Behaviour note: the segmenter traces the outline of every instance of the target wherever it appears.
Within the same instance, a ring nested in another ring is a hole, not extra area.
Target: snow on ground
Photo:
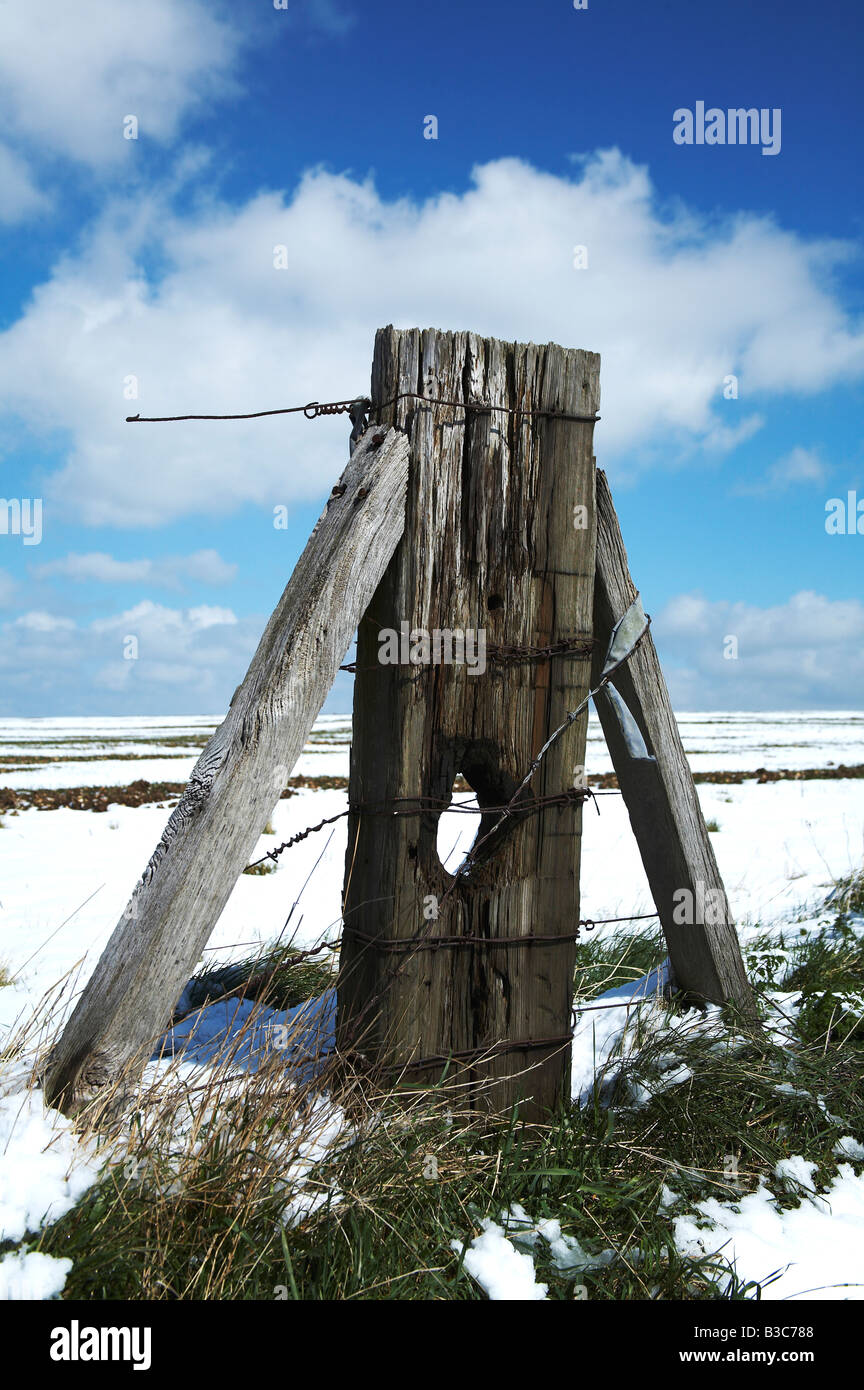
[[[617,1258],[615,1250],[605,1249],[595,1256],[586,1252],[576,1238],[562,1234],[560,1222],[552,1217],[534,1221],[520,1204],[515,1203],[501,1213],[501,1225],[490,1218],[482,1218],[480,1234],[474,1237],[467,1248],[457,1240],[451,1241],[451,1248],[460,1256],[465,1247],[463,1265],[492,1301],[539,1301],[547,1298],[548,1285],[535,1280],[534,1258],[538,1253],[548,1254],[558,1271],[568,1277],[577,1277],[585,1272],[612,1264]]]
[[[53,1298],[60,1295],[73,1265],[72,1259],[52,1257],[37,1251],[16,1251],[0,1258],[0,1301],[15,1300],[41,1300]]]
[[[733,785],[699,784],[697,790],[707,823],[719,826],[710,836],[735,920],[741,925],[771,922],[803,905],[822,901],[837,879],[859,868],[864,860],[864,783],[853,780],[812,781]],[[612,885],[621,874],[618,901],[622,912],[651,911],[652,905],[628,818],[620,797],[602,797],[599,818],[588,809],[583,812],[583,916],[608,916]],[[603,910],[595,907],[595,895]]]
[[[187,782],[203,745],[221,721],[217,716],[156,719],[0,719],[0,785],[23,790],[85,786],[120,786],[137,779],[159,782]],[[319,716],[305,750],[293,772],[297,775],[326,775],[347,776],[351,719],[344,716]]]
[[[184,784],[188,779],[200,750],[196,750],[193,754],[174,754],[164,757],[133,757],[104,759],[100,761],[60,761],[37,765],[31,768],[17,767],[0,773],[0,783],[20,791],[44,788],[63,789],[73,787],[100,786],[121,787],[141,778],[149,782]]]
[[[681,1214],[673,1210],[683,1204],[676,1194],[664,1186],[660,1209],[671,1214],[673,1242],[681,1254],[700,1260],[712,1255],[730,1270],[719,1282],[726,1291],[735,1273],[742,1282],[760,1282],[763,1301],[864,1299],[864,1182],[847,1163],[822,1193],[812,1184],[813,1165],[798,1156],[778,1163],[773,1191],[765,1185],[731,1203],[712,1198],[695,1203],[695,1209]],[[464,1267],[492,1301],[539,1301],[547,1298],[548,1286],[536,1279],[534,1256],[546,1243],[557,1269],[571,1277],[615,1262],[616,1252],[607,1249],[594,1256],[587,1254],[573,1237],[562,1236],[559,1221],[547,1219],[534,1223],[518,1204],[501,1213],[500,1223],[483,1217],[479,1233],[467,1244],[453,1239],[450,1247],[463,1258]],[[795,1207],[782,1207],[777,1199],[792,1178],[796,1184],[803,1178],[803,1200]]]
[[[32,810],[4,816],[0,836],[0,961],[13,983],[0,989],[0,1037],[31,1012],[43,994],[70,971],[78,991],[87,979],[167,821],[168,809],[147,805],[136,808],[113,806],[106,813]],[[851,779],[698,786],[706,818],[719,824],[712,840],[744,941],[760,922],[773,923],[823,899],[835,879],[859,867],[864,857],[864,785]],[[683,1213],[669,1204],[677,1241],[714,1250],[725,1243],[743,1278],[763,1278],[780,1268],[788,1269],[764,1296],[796,1296],[823,1283],[854,1284],[854,1262],[864,1234],[864,1185],[847,1162],[829,1189],[784,1212],[766,1187],[735,1204],[712,1202]],[[184,781],[199,753],[192,740],[208,736],[215,719],[179,720],[7,720],[0,723],[0,755],[57,757],[57,762],[1,774],[0,786],[112,785],[139,779]],[[274,874],[241,876],[204,952],[207,965],[242,958],[280,936],[304,947],[337,935],[347,827],[344,818],[286,852]],[[94,1179],[93,1166],[77,1151],[64,1120],[9,1076],[0,1101],[0,1239],[58,1217]],[[847,714],[742,715],[682,715],[682,733],[694,768],[823,767],[864,762],[864,716]],[[600,796],[600,817],[588,806],[583,817],[582,914],[593,919],[651,911],[652,904],[621,797]],[[667,1017],[658,1001],[637,1005],[614,991],[600,1009],[580,1013],[574,1035],[574,1095],[587,1096],[595,1076],[627,1042],[625,1031],[639,1012],[643,1026],[660,1026]],[[465,1254],[465,1268],[494,1297],[543,1298],[546,1288],[535,1280],[531,1252],[511,1221],[486,1223]],[[62,1289],[67,1264],[25,1250],[0,1260],[0,1297],[49,1297]],[[274,836],[261,837],[254,859],[307,826],[346,809],[344,791],[302,791],[278,803],[273,815]],[[333,717],[319,722],[296,772],[345,776],[348,769],[348,723]],[[438,846],[452,870],[476,831],[477,817],[443,816]],[[588,774],[609,769],[593,719],[589,734]],[[863,1136],[838,1135],[838,1155],[860,1162]],[[686,1070],[676,1066],[670,1037],[670,1066],[658,1082],[681,1085]],[[853,1287],[820,1296],[861,1297]],[[558,1239],[548,1224],[533,1239]],[[149,754],[143,761],[122,756],[136,751]]]
[[[804,905],[823,901],[837,879],[860,867],[864,859],[864,782],[851,779],[732,785],[703,783],[696,787],[707,823],[719,826],[711,837],[735,919],[742,926],[773,920]],[[628,816],[620,795],[598,794],[599,817],[590,804],[583,810],[581,882],[582,916],[594,920],[622,915],[652,912],[653,904]],[[439,821],[439,854],[452,871],[469,848],[478,820],[450,811]]]
[[[812,1185],[812,1165],[799,1155],[776,1165],[774,1191],[764,1185],[734,1202],[721,1202],[713,1198],[695,1203],[696,1212],[675,1216],[673,1226],[675,1243],[681,1253],[695,1258],[718,1254],[734,1268],[740,1280],[762,1282],[762,1300],[809,1300],[864,1299],[864,1178],[857,1176],[850,1164],[840,1164],[838,1174],[821,1194]],[[791,1179],[807,1188],[799,1205],[789,1209],[778,1206],[777,1196]]]
[[[189,1013],[159,1040],[153,1057],[182,1054],[183,1060],[201,1065],[215,1063],[230,1053],[231,1065],[253,1073],[271,1060],[275,1052],[290,1070],[292,1077],[301,1083],[318,1075],[318,1061],[335,1047],[336,989],[332,989],[291,1009],[274,1011],[255,1000],[238,1000],[235,996],[214,1000]],[[182,995],[178,1013],[183,1010]]]
[[[0,1242],[21,1240],[26,1232],[39,1230],[42,1225],[55,1221],[73,1206],[94,1181],[98,1170],[83,1156],[77,1143],[71,1121],[44,1106],[41,1091],[33,1090],[0,1097]]]
[[[777,711],[773,712],[714,712],[682,713],[675,715],[693,772],[724,770],[728,771],[783,768],[812,768],[864,764],[864,712]],[[608,759],[598,721],[592,719],[589,729],[589,771],[604,771],[599,765],[595,768],[591,754],[594,748]],[[605,766],[611,771],[611,760]]]
[[[864,1299],[864,1173],[856,1174],[850,1163],[842,1163],[832,1183],[820,1193],[814,1179],[815,1164],[798,1154],[777,1163],[773,1190],[761,1183],[757,1190],[729,1203],[712,1198],[694,1203],[692,1208],[664,1185],[659,1206],[673,1219],[673,1237],[679,1252],[694,1258],[715,1255],[731,1270],[720,1286],[729,1287],[733,1270],[741,1281],[762,1284],[762,1299]],[[637,1049],[640,1030],[668,1040],[667,1068],[650,1085],[629,1080],[628,1103],[644,1105],[658,1089],[685,1083],[692,1075],[688,1067],[677,1064],[674,1045],[692,1031],[709,1032],[720,1024],[721,1011],[711,1005],[704,1015],[695,1010],[683,1015],[668,1015],[659,999],[665,974],[655,971],[638,982],[609,990],[577,1014],[573,1045],[572,1098],[583,1106],[591,1101],[596,1077],[601,1083],[600,1099]],[[864,1145],[852,1135],[843,1135],[834,1147],[838,1156],[860,1162],[864,1157]],[[795,1007],[787,995],[776,994],[787,1018]],[[791,1209],[777,1200],[786,1192],[802,1199]],[[819,931],[819,918],[802,923],[804,930]]]
[[[32,809],[4,817],[0,837],[0,963],[16,977],[13,989],[0,991],[0,1025],[8,1023],[13,1004],[35,999],[74,966],[82,987],[119,918],[168,818],[169,811],[149,804],[141,807],[112,806],[104,814],[62,808],[47,812]],[[858,867],[864,857],[864,785],[854,780],[733,786],[700,785],[699,793],[707,819],[716,818],[720,830],[711,836],[737,922],[744,924],[771,920],[824,897],[835,879]],[[297,896],[301,897],[285,937],[304,947],[338,935],[341,891],[348,827],[344,818],[286,851],[273,874],[241,876],[214,930],[205,957],[210,964],[240,958],[280,935]],[[600,817],[588,806],[583,815],[582,915],[594,919],[652,911],[653,906],[622,798],[600,797]],[[272,818],[275,835],[260,838],[253,859],[305,828],[346,809],[346,795],[340,791],[302,791],[278,803]],[[460,816],[446,843],[451,847],[458,829],[469,842],[475,818]],[[447,866],[458,864],[458,851]]]
[[[32,790],[48,787],[58,789],[72,787],[122,786],[139,779],[157,783],[186,784],[202,749],[168,752],[161,756],[145,756],[140,748],[133,754],[110,757],[103,754],[99,759],[76,761],[60,759],[27,767],[4,764],[0,753],[0,785],[20,790]],[[320,745],[313,751],[303,752],[291,775],[348,777],[348,752],[343,744]]]
[[[11,1022],[10,1014],[32,1002],[74,967],[79,989],[86,982],[160,836],[170,812],[153,805],[138,807],[114,806],[104,813],[82,812],[66,808],[45,812],[32,809],[5,818],[0,836],[0,962],[14,978],[13,987],[0,990],[0,1027]],[[204,959],[211,965],[250,956],[257,947],[278,937],[304,882],[322,855],[314,887],[306,891],[283,940],[287,941],[296,928],[298,944],[309,945],[325,935],[338,936],[339,895],[344,863],[346,832],[344,820],[296,846],[284,856],[275,874],[241,875],[210,940]],[[299,793],[279,802],[272,818],[276,835],[261,837],[253,859],[311,823],[344,810],[347,801],[343,792]]]
[[[469,1247],[465,1249],[463,1261],[464,1267],[486,1293],[490,1301],[541,1301],[547,1298],[548,1285],[536,1281],[532,1255],[527,1252],[520,1252],[506,1235],[503,1228],[488,1217],[480,1221],[481,1233],[473,1238]],[[450,1246],[458,1256],[463,1253],[463,1244],[454,1239]]]
[[[78,1144],[71,1121],[44,1106],[41,1090],[17,1090],[0,1097],[0,1245],[5,1241],[21,1241],[28,1232],[35,1233],[70,1210],[96,1179],[99,1169]],[[8,1254],[0,1262],[0,1299],[42,1299],[60,1294],[73,1261],[24,1250]]]
[[[220,721],[216,716],[167,719],[0,719],[0,785],[18,788],[121,785],[138,777],[153,781],[186,782],[200,751],[200,741],[208,737]],[[683,743],[694,771],[755,771],[760,768],[813,768],[864,764],[864,714],[851,712],[722,713],[682,713],[677,716]],[[348,776],[350,717],[320,715],[294,774]],[[586,761],[589,776],[613,771],[598,719],[592,709],[589,719]],[[3,758],[31,756],[53,759],[50,763],[14,767]]]
[[[583,1105],[591,1100],[596,1079],[600,1085],[611,1082],[625,1060],[635,1046],[639,1028],[645,1029],[679,1025],[685,1032],[692,1022],[688,1015],[672,1020],[663,1005],[662,991],[667,979],[666,967],[651,972],[640,980],[611,989],[576,1011],[571,1064],[571,1099]]]
[[[173,1106],[165,1103],[166,1094],[182,1103],[174,1105],[168,1151],[162,1151],[162,1160],[181,1184],[182,1165],[189,1154],[200,1150],[203,1132],[216,1125],[224,1141],[230,1145],[233,1125],[245,1126],[244,1109],[231,1110],[230,1101],[247,1093],[244,1071],[256,1069],[249,1058],[237,1057],[236,1036],[242,1036],[248,1014],[238,1021],[237,1035],[226,1039],[223,1053],[203,1053],[193,1062],[164,1056],[150,1062],[143,1072],[142,1089],[143,1096],[156,1083],[164,1112]],[[254,1143],[255,1162],[271,1173],[272,1190],[282,1203],[279,1219],[290,1228],[327,1202],[334,1206],[341,1198],[337,1190],[307,1184],[316,1166],[328,1155],[353,1143],[356,1135],[344,1111],[325,1091],[301,1106],[291,1119],[267,1126]],[[294,1036],[304,1021],[302,1016],[294,1018]],[[311,1051],[313,1029],[307,1029],[306,1046]],[[288,1012],[300,1016],[302,1008]],[[233,1065],[225,1065],[228,1053]]]

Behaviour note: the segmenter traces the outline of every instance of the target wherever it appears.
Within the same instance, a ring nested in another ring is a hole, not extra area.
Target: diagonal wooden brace
[[[197,960],[286,783],[358,625],[402,535],[408,470],[408,441],[398,429],[382,427],[364,434],[333,492],[269,622],[245,678],[233,697],[227,716],[205,748],[130,901],[49,1060],[44,1084],[47,1098],[70,1113],[143,1066]]]
[[[695,1001],[733,1004],[746,1019],[756,1019],[755,1006],[741,956],[738,938],[654,644],[649,631],[612,680],[645,740],[647,757],[633,756],[612,699],[602,694],[597,701],[597,710],[669,949],[671,963],[679,987]],[[613,626],[638,593],[630,576],[625,548],[606,477],[597,470],[597,538],[594,613],[595,654],[592,687],[599,683],[604,654]]]

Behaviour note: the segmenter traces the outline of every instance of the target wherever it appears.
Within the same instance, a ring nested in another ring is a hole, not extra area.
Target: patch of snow
[[[594,1256],[586,1252],[576,1238],[562,1234],[560,1222],[552,1217],[533,1222],[521,1204],[515,1203],[500,1214],[506,1232],[515,1245],[526,1245],[532,1250],[537,1247],[538,1240],[543,1240],[548,1244],[551,1257],[557,1268],[566,1275],[576,1275],[592,1269],[605,1267],[617,1258],[615,1250],[607,1249]]]
[[[712,1198],[695,1204],[699,1217],[711,1224],[700,1228],[694,1215],[675,1217],[673,1225],[675,1244],[681,1253],[696,1258],[716,1254],[730,1267],[730,1275],[721,1281],[725,1290],[730,1285],[733,1267],[741,1280],[760,1282],[763,1300],[806,1298],[815,1300],[864,1299],[864,1182],[849,1165],[840,1165],[839,1174],[817,1202],[806,1200],[791,1210],[778,1207],[774,1194],[764,1185],[733,1203],[722,1203]],[[811,1171],[814,1166],[803,1160],[795,1172]],[[767,1284],[771,1275],[779,1272],[779,1277]]]
[[[30,1301],[51,1299],[60,1295],[73,1264],[72,1259],[52,1257],[36,1251],[10,1253],[0,1258],[0,1302],[10,1300],[25,1300]]]
[[[851,1135],[847,1135],[840,1138],[835,1145],[833,1151],[836,1155],[856,1160],[864,1160],[864,1145],[858,1141]]]
[[[816,1193],[816,1187],[813,1176],[819,1165],[809,1161],[799,1155],[780,1160],[776,1165],[774,1170],[775,1176],[783,1182],[785,1186],[793,1191],[803,1190],[808,1196],[815,1197]]]
[[[548,1285],[536,1281],[534,1263],[530,1254],[518,1251],[499,1225],[489,1218],[482,1218],[481,1233],[474,1237],[469,1248],[465,1251],[463,1265],[492,1301],[541,1301],[547,1299]],[[451,1247],[457,1255],[462,1253],[462,1243],[452,1239]]]
[[[629,1081],[630,1100],[634,1107],[641,1108],[647,1105],[657,1096],[677,1085],[692,1079],[693,1073],[690,1067],[683,1063],[672,1067],[656,1077],[652,1076],[643,1081],[634,1078]]]
[[[681,1015],[671,1014],[663,1002],[662,992],[669,978],[668,962],[635,981],[616,987],[576,1008],[572,1056],[571,1097],[583,1105],[590,1103],[596,1083],[610,1087],[646,1032],[668,1035],[670,1041],[696,1028],[713,1027],[720,1015],[716,1007],[710,1006],[705,1014],[693,1010]],[[632,1078],[630,1084],[634,1104],[646,1103],[658,1090],[689,1080],[690,1070],[677,1062],[673,1053],[669,1059],[673,1064],[669,1072],[644,1087]]]
[[[100,1170],[78,1144],[71,1121],[58,1112],[45,1106],[41,1091],[34,1090],[10,1094],[0,1099],[0,1241],[19,1241],[28,1233],[36,1233],[68,1212],[96,1180]]]

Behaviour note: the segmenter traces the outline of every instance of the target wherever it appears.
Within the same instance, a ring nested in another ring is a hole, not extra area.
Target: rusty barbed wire
[[[485,655],[487,661],[498,665],[526,663],[532,661],[542,661],[561,656],[571,656],[579,658],[586,658],[592,655],[597,639],[581,634],[573,639],[564,639],[542,646],[532,646],[516,644],[486,644]],[[379,666],[392,663],[377,663],[360,667],[356,661],[338,666],[338,670],[352,674],[362,671],[377,670]],[[428,667],[434,669],[436,662],[408,662],[412,668]],[[460,661],[446,664],[459,665],[469,665]]]
[[[185,421],[224,420],[246,420],[286,414],[302,413],[308,419],[348,413],[355,404],[369,404],[367,398],[360,397],[349,400],[322,403],[314,402],[290,407],[235,414],[187,414],[168,417],[144,417],[138,414],[126,418],[126,423],[165,423]]]
[[[479,834],[455,873],[443,896],[442,903],[449,899],[469,868],[475,863],[480,849],[498,835],[507,821],[522,821],[529,812],[551,804],[582,803],[592,795],[588,787],[575,787],[563,792],[529,800],[523,795],[550,748],[586,707],[589,699],[596,696],[608,683],[617,667],[630,658],[649,630],[650,622],[648,617],[642,630],[627,652],[612,666],[608,668],[595,689],[591,690],[575,711],[571,711],[545,742],[511,798],[503,807],[453,807],[484,815],[498,814],[498,818],[486,834]],[[421,928],[409,938],[380,938],[362,932],[345,923],[343,929],[370,948],[382,952],[404,952],[408,955],[395,970],[394,976],[402,973],[413,955],[425,949],[454,948],[457,944],[472,945],[478,942],[495,945],[488,937],[473,941],[467,937],[437,937],[428,929]],[[598,924],[590,918],[579,922],[575,933],[551,937],[558,944],[579,940],[581,926],[592,931]],[[443,803],[436,798],[398,798],[399,801],[431,801],[443,810],[451,806],[452,802]],[[642,920],[660,915],[653,913],[608,920]],[[395,802],[391,802],[384,813],[396,815]],[[348,807],[344,815],[359,810],[362,814],[364,806]],[[531,938],[506,938],[507,942],[523,943]],[[421,808],[402,814],[421,814]],[[278,856],[280,848],[264,858]]]
[[[249,870],[269,860],[275,861],[283,852],[328,826],[352,814],[407,816],[428,814],[436,811],[483,816],[503,811],[505,806],[482,807],[478,804],[454,803],[440,798],[418,796],[395,798],[385,803],[352,803],[344,810],[302,830],[274,850],[269,851],[260,859],[246,866]],[[576,787],[520,803],[519,811],[525,814],[548,807],[586,801],[594,796],[590,788]],[[400,810],[400,803],[411,802],[411,807]]]
[[[480,413],[500,412],[517,416],[522,415],[533,417],[549,418],[584,423],[596,423],[601,417],[596,413],[591,415],[572,412],[566,412],[550,407],[509,406],[428,396],[418,391],[400,391],[381,404],[369,401],[369,409],[380,412],[389,408],[404,399],[414,399],[427,404],[438,404]]]
[[[452,894],[458,881],[470,868],[481,848],[500,832],[507,820],[518,814],[523,792],[534,777],[548,751],[561,735],[587,707],[589,700],[597,695],[609,682],[616,666],[603,675],[597,686],[587,694],[576,710],[570,712],[565,719],[552,733],[533,760],[530,767],[497,821],[485,835],[478,838],[458,868],[445,894],[445,900]],[[628,660],[648,632],[650,624],[648,617],[645,627],[622,661]]]
[[[557,642],[538,647],[514,644],[487,644],[486,651],[487,659],[498,664],[505,664],[547,660],[559,656],[590,657],[596,644],[596,639],[583,633],[571,639],[562,639]]]
[[[382,403],[373,402],[369,397],[360,396],[349,399],[322,403],[315,401],[301,405],[251,412],[227,414],[186,414],[167,417],[144,417],[139,414],[125,417],[126,423],[166,423],[188,421],[221,421],[244,420],[301,413],[308,419],[349,413],[353,407],[364,407],[366,411],[384,411],[404,399],[412,398],[429,405],[443,405],[477,413],[499,412],[514,415],[554,419],[593,424],[600,420],[599,414],[580,414],[544,407],[509,406],[425,396],[418,392],[404,390]]]
[[[629,659],[649,630],[650,622],[648,617],[642,630],[626,652],[611,666],[607,665],[598,684],[552,733],[533,760],[526,774],[494,824],[485,834],[479,834],[452,877],[439,904],[439,908],[450,899],[464,879],[466,873],[476,863],[479,852],[501,833],[508,820],[512,823],[521,821],[520,809],[524,793],[553,744],[587,707],[588,702],[604,688],[620,665]],[[409,944],[399,964],[391,971],[389,984],[382,986],[362,1008],[357,1022],[361,1022],[377,1004],[388,986],[402,975],[418,951],[424,950],[423,941],[432,934],[427,924],[419,928],[408,940]],[[610,640],[610,653],[614,636],[627,616],[626,612],[616,625]],[[378,950],[378,945],[370,943],[364,949]]]
[[[381,1071],[403,1073],[407,1071],[436,1067],[452,1062],[492,1059],[498,1056],[514,1052],[544,1050],[572,1045],[573,1037],[571,1033],[542,1038],[532,1038],[496,1041],[468,1049],[455,1050],[446,1054],[440,1053],[409,1061],[383,1064]]]
[[[581,930],[559,934],[532,934],[516,937],[471,935],[453,936],[426,936],[421,939],[419,949],[432,950],[456,948],[469,945],[481,945],[505,949],[530,947],[536,945],[571,944],[581,939]],[[412,938],[381,938],[349,926],[350,933],[355,939],[375,945],[383,954],[416,949],[418,943]],[[580,920],[579,927],[584,925]]]
[[[493,838],[509,818],[521,821],[533,811],[583,802],[597,795],[587,787],[576,787],[528,800],[520,798],[551,744],[575,716],[574,712],[544,745],[510,802],[503,806],[460,805],[433,798],[398,798],[383,809],[358,803],[301,831],[247,867],[252,868],[269,861],[274,863],[282,853],[324,828],[352,814],[420,815],[435,811],[500,816],[495,825],[471,847],[444,896],[448,898],[484,843]],[[404,400],[411,399],[430,406],[439,405],[478,414],[502,413],[511,416],[594,424],[602,417],[546,407],[510,406],[429,396],[417,391],[401,391],[379,404],[364,396],[253,412],[224,414],[189,414],[165,417],[128,416],[126,423],[168,423],[188,421],[236,421],[302,413],[307,420],[350,413],[353,425],[351,448],[367,428],[366,415],[374,411],[379,415]],[[523,948],[535,945],[572,944],[580,939],[582,927],[589,931],[600,925],[657,918],[657,912],[604,919],[579,919],[576,932],[519,937],[433,936],[422,932],[406,939],[379,939],[343,923],[343,931],[383,952],[448,949],[478,945],[504,949]],[[563,1048],[573,1042],[572,1033],[544,1038],[506,1040],[446,1054],[437,1054],[397,1065],[401,1072],[511,1052]],[[590,657],[596,640],[585,635],[538,647],[515,644],[490,644],[485,654],[495,664],[541,661],[568,655]],[[649,1001],[644,999],[604,1005],[573,1006],[571,1018],[574,1023],[576,1013],[614,1007],[633,1007]],[[335,950],[341,941],[324,942],[294,956],[293,964],[326,950]],[[339,670],[357,673],[357,662],[340,665]],[[397,810],[397,802],[428,803]]]

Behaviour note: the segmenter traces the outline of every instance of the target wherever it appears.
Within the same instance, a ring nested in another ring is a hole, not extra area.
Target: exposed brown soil
[[[175,804],[185,788],[186,783],[157,783],[140,779],[124,786],[21,790],[0,787],[0,814],[27,809],[53,810],[61,807],[104,812],[113,804],[136,806],[158,803]],[[841,766],[813,769],[768,769],[697,772],[693,774],[696,783],[741,785],[746,782],[764,783],[783,781],[863,779],[864,765]],[[347,790],[349,779],[339,776],[297,776],[290,779],[281,797],[286,799],[299,789],[324,790]],[[611,773],[592,776],[589,781],[590,788],[600,790],[617,789],[617,777]],[[455,790],[468,791],[468,785],[461,776],[456,779]]]
[[[841,766],[812,769],[769,769],[693,772],[694,783],[725,784],[741,784],[754,781],[759,784],[781,781],[856,779],[864,778],[864,765]],[[589,778],[589,786],[598,789],[617,788],[618,782],[615,774],[603,774]]]
[[[158,783],[140,779],[123,786],[105,787],[86,787],[51,789],[16,789],[0,787],[0,813],[28,809],[52,810],[64,807],[81,810],[106,811],[113,804],[135,807],[155,803],[174,804],[185,789],[186,783]],[[334,776],[298,776],[290,779],[288,787],[281,793],[284,799],[300,789],[347,789],[347,778]]]

